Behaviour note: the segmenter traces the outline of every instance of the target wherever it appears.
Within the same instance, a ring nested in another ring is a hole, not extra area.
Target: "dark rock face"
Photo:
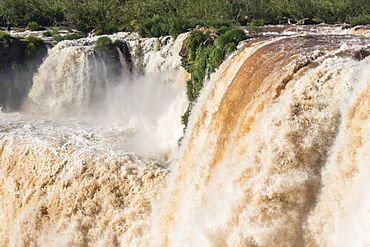
[[[5,37],[0,38],[0,106],[2,110],[8,112],[20,110],[24,99],[32,85],[32,78],[38,67],[47,53],[47,49],[43,42],[36,42],[32,53],[29,52],[28,47],[29,43],[26,41],[22,41],[17,38],[9,37],[5,36]]]
[[[359,50],[361,51],[357,51],[354,56],[354,60],[355,58],[356,60],[360,61],[369,56],[370,54],[370,52],[365,50]]]

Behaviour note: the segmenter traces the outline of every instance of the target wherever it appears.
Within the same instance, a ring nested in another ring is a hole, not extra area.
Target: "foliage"
[[[65,2],[66,11],[65,12],[66,18],[70,25],[75,28],[85,33],[88,33],[92,31],[96,34],[111,33],[119,31],[122,21],[123,9],[124,5],[122,1],[116,0],[69,0]]]
[[[255,27],[262,26],[265,24],[265,20],[263,19],[256,19],[252,20],[249,24],[249,26]]]
[[[56,22],[60,22],[64,20],[64,9],[62,0],[27,0],[0,0],[0,16],[2,16],[3,24],[13,26],[26,26],[30,22],[36,22],[41,25],[52,25]]]
[[[48,30],[48,31],[43,32],[43,37],[52,37],[53,36],[52,32]]]
[[[210,28],[218,28],[222,26],[243,25],[260,26],[266,24],[277,24],[291,18],[295,20],[306,18],[318,20],[328,23],[334,23],[369,24],[370,1],[366,0],[236,0],[188,0],[184,1],[172,0],[0,0],[0,25],[8,26],[20,26],[24,27],[31,22],[35,22],[42,26],[69,26],[85,33],[93,32],[97,34],[111,33],[119,31],[138,31],[145,37],[159,36],[171,34],[174,38],[180,33],[188,29],[192,29],[198,25]]]
[[[126,7],[124,9],[124,29],[131,31],[138,31],[145,37],[153,36],[170,35],[175,37],[180,33],[188,29],[193,28],[198,25],[209,27],[220,27],[224,25],[230,25],[231,23],[232,8],[229,2],[222,0],[216,0],[212,1],[208,0],[189,0],[185,1],[167,0],[151,0],[147,1],[129,0],[125,2]]]
[[[105,36],[102,36],[97,39],[95,43],[95,49],[102,57],[104,59],[107,61],[110,59],[118,59],[118,55],[116,47],[120,48],[122,46],[122,42],[116,40],[114,43],[109,37]]]
[[[59,34],[59,28],[57,27],[53,27],[48,30],[51,32],[52,36]]]
[[[37,22],[31,21],[33,22],[29,22],[27,25],[28,29],[30,29],[32,31],[37,31],[39,28],[39,26]]]
[[[99,37],[95,43],[95,50],[97,50],[99,52],[105,52],[109,50],[113,46],[113,42],[112,41],[109,37],[105,36],[101,36],[103,37]]]
[[[27,44],[24,53],[25,51],[25,55],[27,62],[31,63],[33,57],[36,51],[39,46],[43,45],[43,41],[40,38],[32,36],[29,36],[25,38],[20,38],[20,41],[24,42]]]
[[[3,31],[0,30],[0,40],[7,38],[11,37],[9,36],[11,35],[7,32]]]
[[[9,48],[10,44],[10,37],[9,33],[2,31],[0,31],[0,58],[2,58],[3,52],[3,50]]]
[[[168,18],[157,15],[154,15],[149,21],[143,24],[142,25],[139,29],[139,33],[140,33],[142,37],[157,37],[164,36],[169,34],[174,37],[177,37],[178,35],[186,30],[185,26],[183,24],[180,19],[176,17],[172,17]]]
[[[65,40],[70,40],[79,39],[83,37],[83,34],[81,33],[69,33],[71,34],[62,35],[58,34],[54,35],[53,36],[52,40],[55,41],[59,42]]]
[[[210,28],[213,27],[229,26],[231,24],[232,14],[232,5],[230,2],[222,0],[212,0],[214,1],[206,0],[189,0],[187,1],[182,1],[179,7],[178,12],[184,21],[186,21],[189,27],[194,27],[197,25],[199,25]]]
[[[184,42],[185,55],[182,60],[183,67],[191,74],[191,78],[187,82],[187,96],[190,102],[189,106],[182,118],[182,122],[186,127],[193,103],[196,101],[203,87],[204,81],[210,73],[214,72],[224,60],[228,56],[235,51],[238,43],[247,37],[246,36],[243,30],[224,27],[218,30],[202,28],[191,32]]]
[[[368,24],[370,23],[370,15],[359,15],[361,16],[352,17],[348,18],[349,23],[353,26],[359,25],[363,25]]]
[[[181,116],[181,121],[184,126],[185,126],[184,131],[188,123],[191,111],[192,111],[193,106],[192,102],[191,104],[189,104],[187,109],[185,113]]]

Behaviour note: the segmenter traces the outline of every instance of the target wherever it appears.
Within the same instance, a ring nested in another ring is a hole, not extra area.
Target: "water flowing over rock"
[[[123,76],[108,78],[106,65],[88,44],[60,44],[51,51],[35,76],[33,87],[25,104],[25,112],[9,114],[1,113],[0,136],[0,239],[4,240],[0,246],[292,246],[366,246],[370,244],[369,212],[370,206],[367,190],[370,173],[368,166],[370,67],[370,44],[368,35],[351,34],[351,30],[328,26],[292,26],[275,31],[271,28],[261,36],[245,41],[233,55],[210,77],[193,109],[182,145],[177,148],[177,140],[182,134],[180,118],[186,107],[184,84],[187,75],[180,68],[180,51],[184,35],[174,42],[168,37],[157,39],[125,39],[131,60],[120,58]]]
[[[351,135],[343,125],[347,120],[349,111],[353,114],[359,110],[349,110],[354,105],[367,103],[352,103],[352,98],[358,98],[357,90],[369,82],[367,74],[370,61],[367,57],[360,61],[355,59],[358,50],[369,50],[366,39],[319,35],[310,36],[285,37],[254,44],[244,48],[217,73],[204,93],[190,125],[184,149],[171,177],[168,190],[165,194],[165,203],[161,204],[158,220],[158,245],[166,246],[339,246],[341,233],[332,239],[330,235],[340,226],[330,220],[330,215],[340,210],[342,201],[335,202],[336,193],[343,194],[348,187],[338,184],[337,192],[331,191],[323,199],[319,196],[329,186],[333,186],[333,181],[328,182],[327,170],[332,162],[335,168],[350,163],[343,149],[338,153],[333,148],[338,145],[340,135]],[[351,163],[352,169],[349,173],[355,177],[357,163]],[[350,192],[342,197],[352,196]],[[237,64],[237,69],[229,72]],[[232,80],[224,80],[225,75]]]

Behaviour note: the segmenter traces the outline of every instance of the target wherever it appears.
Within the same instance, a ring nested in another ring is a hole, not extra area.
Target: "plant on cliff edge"
[[[114,52],[114,45],[112,41],[109,37],[103,36],[101,37],[99,37],[95,43],[95,49],[98,53],[102,55],[106,55],[111,56]]]
[[[25,52],[26,63],[29,65],[31,65],[35,53],[38,47],[44,45],[43,40],[37,37],[31,36],[29,36],[25,38],[20,38],[20,42],[21,41],[27,44],[24,52]]]
[[[187,127],[189,116],[194,104],[200,93],[205,80],[208,79],[209,75],[214,72],[225,59],[228,56],[235,51],[239,42],[246,38],[245,32],[239,29],[235,29],[224,27],[217,30],[201,28],[191,32],[184,42],[184,45],[181,53],[182,57],[182,65],[191,75],[190,79],[187,82],[187,96],[190,102],[187,110],[182,117],[182,123]]]

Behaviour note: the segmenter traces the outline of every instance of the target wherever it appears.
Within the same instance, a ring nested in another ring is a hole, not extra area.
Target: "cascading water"
[[[204,91],[194,112],[179,162],[175,164],[161,203],[153,214],[154,222],[152,226],[154,246],[347,246],[355,244],[363,246],[370,242],[366,225],[368,205],[362,194],[366,184],[366,147],[362,141],[366,127],[361,127],[367,119],[366,109],[369,62],[369,47],[367,38],[333,35],[300,35],[296,37],[281,37],[254,44],[241,50],[233,59],[228,61],[213,77]],[[348,221],[354,226],[350,236],[345,233]],[[348,120],[359,114],[362,120]],[[365,174],[356,175],[361,166]],[[337,215],[334,221],[331,215]],[[350,138],[344,143],[343,138]]]
[[[193,110],[182,146],[176,151],[178,138],[183,134],[180,118],[186,107],[183,84],[187,76],[180,69],[179,53],[184,36],[173,42],[167,38],[155,39],[126,39],[131,56],[130,65],[122,65],[123,77],[111,79],[105,64],[89,46],[60,44],[52,50],[35,77],[33,87],[26,102],[28,115],[23,113],[1,114],[0,155],[0,232],[1,246],[304,246],[366,246],[370,244],[369,204],[367,188],[370,171],[367,167],[369,136],[370,44],[365,32],[328,26],[302,27],[294,26],[278,32],[270,31],[261,37],[249,40],[211,76]],[[97,103],[93,92],[103,92]],[[42,118],[35,119],[30,116],[43,112]],[[121,63],[129,62],[121,56]]]
[[[53,49],[46,60],[41,66],[33,81],[33,86],[29,94],[28,100],[24,106],[35,114],[48,115],[73,115],[86,113],[89,109],[92,110],[93,106],[91,106],[93,100],[102,101],[94,97],[103,97],[106,90],[106,71],[104,63],[94,50],[92,46],[74,46],[72,42],[62,42]]]
[[[148,221],[152,201],[163,186],[171,153],[176,149],[178,140],[183,135],[181,116],[186,107],[186,96],[183,92],[187,74],[181,69],[179,53],[184,35],[175,41],[167,37],[159,39],[125,39],[130,53],[130,61],[121,58],[122,76],[109,74],[109,69],[91,44],[95,40],[67,41],[59,44],[52,49],[34,77],[33,86],[24,105],[24,113],[1,113],[0,154],[0,246],[115,246],[123,242],[133,243],[149,229]],[[125,69],[132,66],[132,73]]]

